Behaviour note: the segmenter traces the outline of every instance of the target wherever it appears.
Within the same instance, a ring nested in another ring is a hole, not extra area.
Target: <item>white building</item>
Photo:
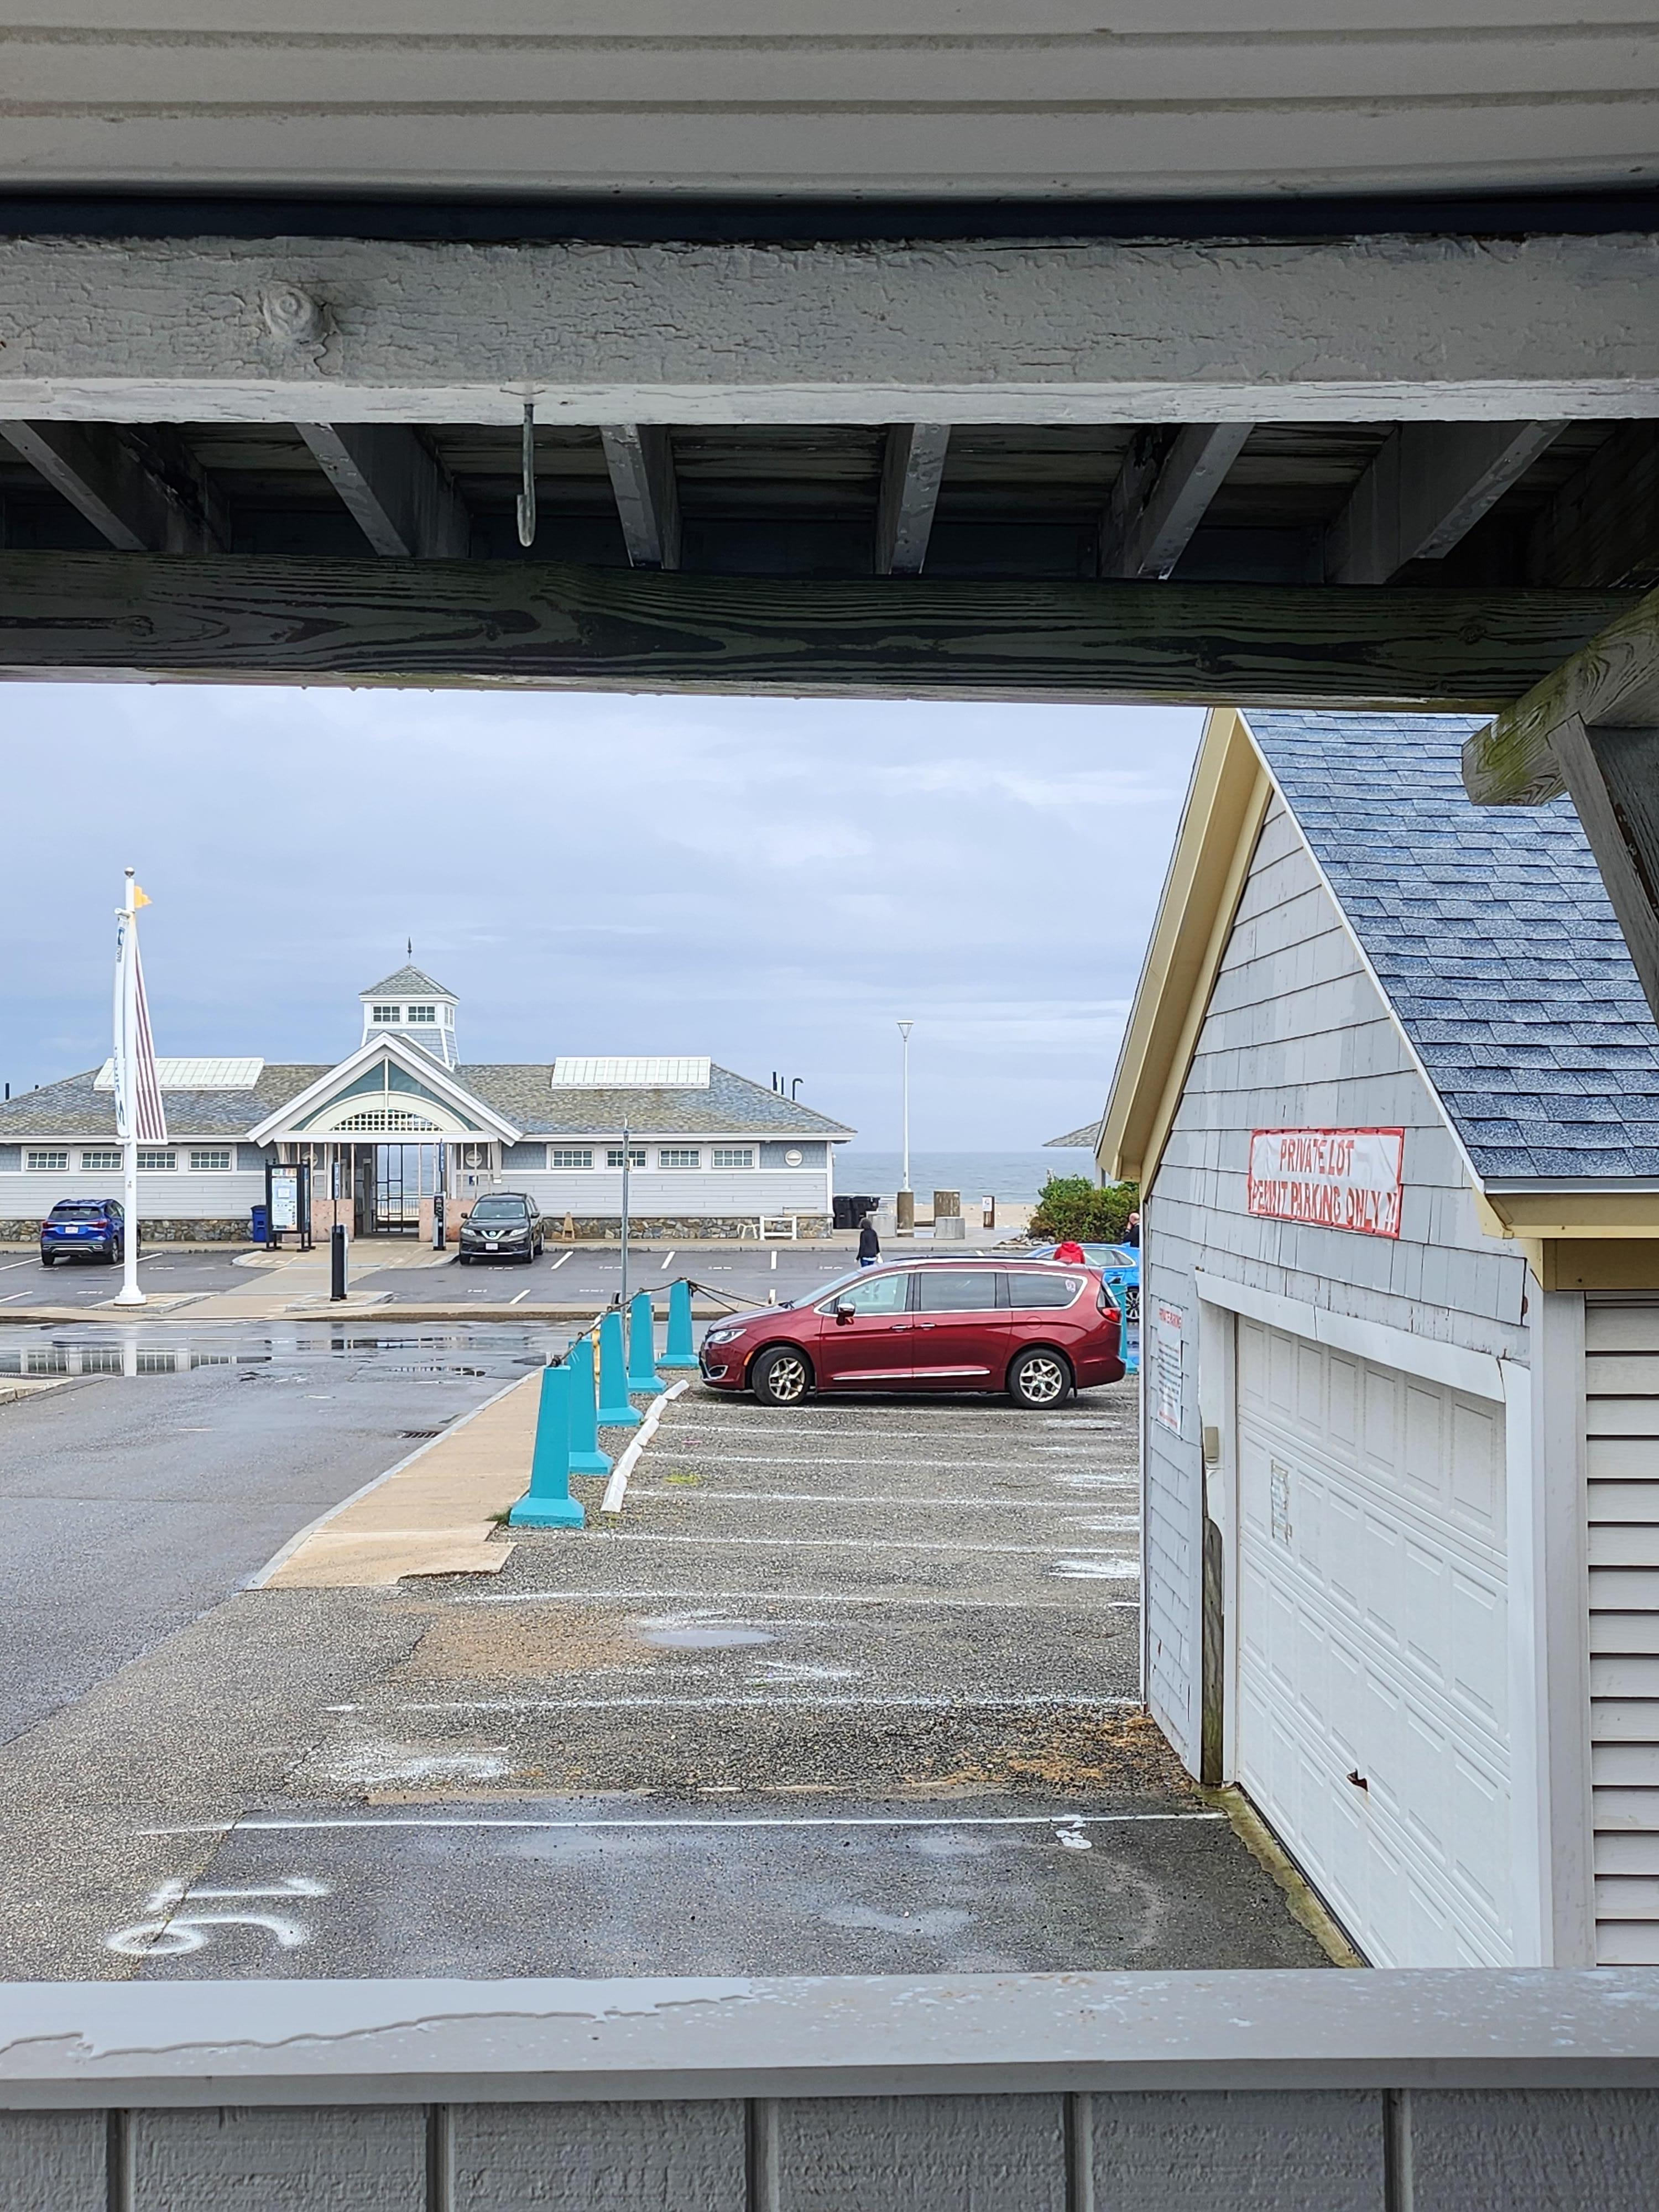
[[[408,965],[362,993],[362,1038],[356,1049],[337,1064],[276,1064],[254,1057],[160,1060],[170,1142],[140,1152],[140,1224],[150,1241],[245,1240],[252,1207],[264,1200],[267,1163],[307,1161],[312,1168],[313,1229],[319,1234],[344,1219],[357,1235],[431,1233],[438,1192],[453,1234],[476,1196],[491,1188],[520,1190],[586,1237],[618,1234],[626,1133],[633,1225],[641,1236],[733,1237],[791,1218],[804,1237],[827,1232],[832,1213],[833,1148],[854,1132],[814,1110],[699,1056],[558,1058],[538,1063],[464,1065],[458,1059],[455,994]],[[0,1237],[27,1241],[58,1199],[118,1194],[120,1170],[109,1065],[28,1091],[0,1108]]]
[[[1565,799],[1537,812],[1473,808],[1458,776],[1467,722],[1438,717],[1221,713],[1212,716],[1101,1134],[1102,1168],[1143,1181],[1146,1686],[1154,1716],[1194,1774],[1241,1784],[1365,1955],[1379,1966],[1659,1964],[1659,1036],[1577,817]]]

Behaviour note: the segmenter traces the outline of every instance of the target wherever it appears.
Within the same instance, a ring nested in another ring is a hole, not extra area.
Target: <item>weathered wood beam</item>
[[[295,426],[378,555],[425,559],[465,558],[470,549],[471,526],[465,507],[446,471],[416,431],[399,424],[300,423]]]
[[[1494,708],[1512,699],[1608,623],[1622,604],[1618,595],[1076,583],[1000,584],[886,580],[830,583],[577,568],[514,561],[443,563],[256,558],[185,561],[105,553],[0,552],[0,674],[305,682],[377,682],[848,696]]]
[[[1545,586],[1574,588],[1644,586],[1659,580],[1659,421],[1629,422],[1617,428],[1560,488],[1539,516],[1529,535],[1526,565],[1528,580]]]
[[[603,446],[630,563],[635,568],[674,570],[681,564],[681,514],[670,435],[667,428],[659,425],[627,424],[602,426]]]
[[[1133,580],[1169,576],[1249,436],[1249,423],[1190,424],[1170,437],[1143,432],[1133,440],[1110,495],[1102,526],[1099,565],[1102,576]]]
[[[1461,540],[1560,434],[1559,422],[1407,423],[1394,430],[1363,474],[1327,535],[1325,568],[1328,581],[1344,586],[1383,585],[1412,560],[1441,557]]]
[[[877,574],[915,576],[923,571],[951,433],[947,423],[911,423],[890,426],[885,439],[878,506],[874,565]]]
[[[1610,623],[1465,744],[1462,757],[1462,779],[1470,798],[1478,805],[1531,805],[1546,803],[1565,789],[1561,766],[1553,749],[1553,732],[1576,716],[1587,726],[1630,726],[1659,720],[1659,590],[1632,598]]]
[[[1659,723],[1629,727],[1587,726],[1577,714],[1570,715],[1553,732],[1552,749],[1587,837],[1656,1022],[1659,1022]]]
[[[198,554],[224,551],[231,541],[222,500],[174,433],[168,429],[122,430],[103,423],[0,421],[0,434],[118,550],[134,552]]]
[[[1487,238],[1376,237],[1310,242],[1002,240],[797,246],[319,240],[0,238],[0,415],[26,419],[518,424],[527,397],[543,421],[584,423],[1178,422],[1592,419],[1659,414],[1659,295],[1651,235],[1520,238],[1496,251]]]

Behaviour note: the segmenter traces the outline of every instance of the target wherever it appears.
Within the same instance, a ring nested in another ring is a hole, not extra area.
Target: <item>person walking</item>
[[[880,1244],[872,1216],[866,1214],[860,1224],[858,1244],[858,1263],[860,1267],[870,1267],[877,1264],[880,1257]]]

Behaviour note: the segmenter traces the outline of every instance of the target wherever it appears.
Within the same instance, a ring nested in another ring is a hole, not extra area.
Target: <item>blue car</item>
[[[1088,1265],[1099,1268],[1108,1287],[1118,1299],[1124,1317],[1121,1355],[1129,1373],[1138,1372],[1139,1365],[1140,1331],[1139,1249],[1101,1242],[1087,1241],[1080,1243]],[[1049,1244],[1035,1249],[1030,1256],[1038,1260],[1052,1259],[1057,1248]]]
[[[114,1265],[124,1258],[125,1229],[123,1206],[114,1200],[58,1200],[40,1228],[40,1246],[41,1263],[50,1267],[58,1257],[83,1255]]]

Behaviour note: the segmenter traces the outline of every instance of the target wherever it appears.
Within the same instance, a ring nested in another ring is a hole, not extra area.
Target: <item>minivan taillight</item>
[[[1098,1310],[1103,1316],[1109,1315],[1121,1321],[1121,1310],[1110,1298],[1105,1284],[1103,1280],[1099,1287],[1097,1302]]]

